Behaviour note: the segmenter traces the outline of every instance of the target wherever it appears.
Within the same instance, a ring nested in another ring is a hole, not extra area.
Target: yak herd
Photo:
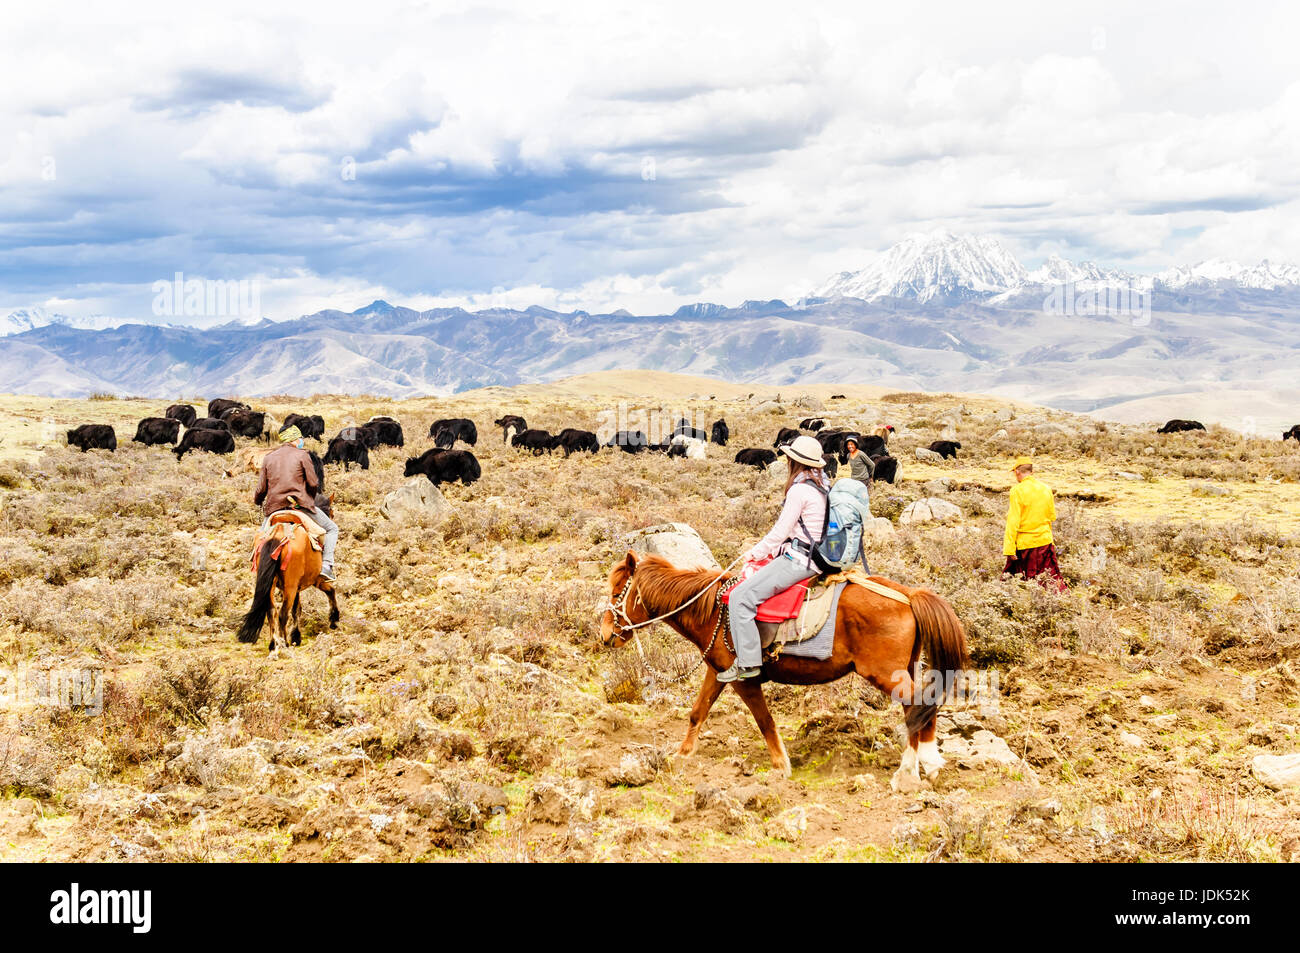
[[[191,450],[223,454],[234,453],[236,436],[270,443],[287,428],[296,426],[305,438],[327,444],[322,463],[370,469],[369,451],[381,446],[404,447],[402,423],[389,416],[377,416],[359,426],[346,426],[326,442],[323,416],[289,413],[283,421],[231,398],[210,400],[204,418],[190,404],[173,404],[160,416],[140,420],[133,441],[147,445],[170,445],[178,460]],[[556,433],[529,427],[523,416],[506,414],[493,422],[502,432],[503,443],[535,456],[561,451],[566,458],[575,453],[597,453],[603,448],[615,448],[627,453],[656,452],[672,457],[704,458],[708,444],[726,447],[731,431],[723,418],[714,422],[708,431],[694,427],[683,417],[656,443],[641,430],[621,430],[602,442],[594,431],[567,427]],[[821,444],[827,471],[832,478],[849,461],[848,442],[852,439],[869,461],[874,481],[895,483],[899,461],[889,454],[888,442],[895,429],[887,425],[868,435],[844,428],[828,428],[822,418],[804,418],[797,427],[780,427],[771,447],[742,448],[734,456],[734,463],[765,470],[778,460],[776,450],[807,431]],[[481,478],[481,466],[473,453],[454,445],[477,446],[478,430],[469,418],[445,418],[434,421],[427,432],[435,446],[405,461],[405,476],[425,475],[435,485],[454,482],[470,484]],[[68,444],[84,450],[117,450],[117,436],[111,424],[84,424],[66,432]],[[1199,421],[1174,419],[1156,431],[1165,434],[1206,429]],[[952,440],[935,440],[928,449],[944,459],[955,458],[962,444]],[[249,449],[246,463],[256,468],[265,452]],[[1294,437],[1300,444],[1300,424],[1283,433],[1283,440]]]

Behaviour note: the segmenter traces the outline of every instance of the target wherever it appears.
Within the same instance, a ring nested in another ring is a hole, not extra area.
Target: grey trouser
[[[762,651],[761,640],[756,621],[758,605],[768,598],[804,580],[820,574],[816,567],[808,568],[806,554],[794,553],[793,559],[786,555],[778,556],[746,580],[731,590],[728,601],[730,616],[730,629],[739,664],[744,667],[756,667],[761,665]]]
[[[319,507],[310,516],[326,533],[322,542],[322,569],[333,569],[335,549],[339,533],[339,526]]]

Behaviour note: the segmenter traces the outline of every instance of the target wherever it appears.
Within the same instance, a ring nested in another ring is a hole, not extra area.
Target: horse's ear
[[[635,570],[637,563],[637,557],[635,552],[629,549],[624,561],[624,565],[630,570]]]

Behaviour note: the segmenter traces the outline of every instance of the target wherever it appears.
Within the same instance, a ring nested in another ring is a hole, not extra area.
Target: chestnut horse
[[[601,615],[601,641],[608,647],[622,646],[648,621],[659,618],[698,647],[708,667],[679,753],[689,755],[695,747],[702,724],[727,683],[731,684],[749,709],[765,739],[774,769],[789,777],[790,761],[764,698],[762,682],[768,680],[784,684],[823,684],[855,672],[903,705],[908,744],[891,785],[896,791],[914,791],[922,786],[920,770],[933,777],[944,764],[935,739],[935,719],[947,691],[937,690],[934,675],[942,675],[942,689],[950,687],[969,663],[964,630],[949,604],[935,593],[874,576],[872,580],[909,597],[909,605],[849,583],[839,596],[832,653],[825,661],[782,653],[775,661],[764,661],[761,677],[721,684],[716,676],[734,661],[724,604],[717,598],[718,586],[732,577],[709,570],[679,570],[661,557],[630,553],[609,572],[610,602]],[[919,673],[919,658],[922,652],[932,674],[923,682]]]
[[[271,530],[257,553],[255,590],[252,604],[238,632],[238,640],[247,644],[256,642],[267,619],[274,612],[273,597],[275,589],[281,593],[280,606],[274,616],[269,652],[274,653],[279,645],[300,645],[300,593],[306,589],[314,587],[326,593],[330,605],[329,626],[335,628],[340,617],[333,583],[319,576],[322,565],[322,554],[311,547],[307,530],[290,511],[271,516]],[[317,506],[324,506],[330,499],[317,497]],[[291,615],[293,629],[285,635]],[[327,514],[331,507],[325,506]]]

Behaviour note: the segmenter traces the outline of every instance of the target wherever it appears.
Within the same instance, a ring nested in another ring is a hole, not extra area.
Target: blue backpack
[[[860,561],[865,571],[869,572],[863,545],[863,531],[865,520],[871,518],[868,486],[860,481],[843,477],[828,491],[816,482],[809,482],[826,496],[826,512],[821,539],[811,548],[810,557],[812,562],[822,573],[833,573],[841,571]],[[806,534],[812,538],[801,516],[800,524]]]

